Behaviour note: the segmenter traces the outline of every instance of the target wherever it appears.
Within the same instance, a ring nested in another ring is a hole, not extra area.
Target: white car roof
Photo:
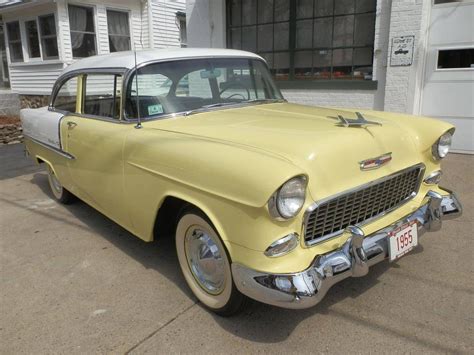
[[[244,51],[228,49],[204,48],[169,48],[165,49],[141,50],[136,51],[136,61],[137,67],[146,62],[174,59],[202,58],[225,57],[237,57],[256,58],[261,59],[261,57],[253,53]],[[64,69],[62,75],[72,71],[92,69],[122,68],[129,69],[135,68],[135,51],[126,51],[122,52],[117,52],[109,54],[93,56],[76,61]]]

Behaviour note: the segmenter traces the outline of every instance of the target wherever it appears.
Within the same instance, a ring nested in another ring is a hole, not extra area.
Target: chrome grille
[[[369,220],[377,217],[399,206],[411,198],[415,196],[418,191],[423,169],[423,165],[417,165],[388,176],[322,201],[310,207],[305,216],[304,237],[306,244],[310,245],[330,238],[342,233],[344,229],[350,225],[360,225]]]

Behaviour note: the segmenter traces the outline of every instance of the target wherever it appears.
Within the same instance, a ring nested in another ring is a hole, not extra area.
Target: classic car
[[[256,54],[242,51],[219,49],[170,49],[117,53],[78,60],[67,67],[54,85],[49,107],[21,110],[27,153],[38,163],[45,164],[53,197],[66,205],[78,197],[146,242],[173,236],[179,263],[188,286],[204,306],[221,315],[230,315],[242,309],[249,298],[280,307],[297,309],[311,307],[320,301],[332,285],[346,278],[367,275],[370,266],[383,261],[396,261],[417,246],[423,232],[439,230],[444,219],[451,219],[461,214],[462,208],[454,193],[438,185],[441,177],[440,161],[448,154],[455,127],[445,122],[396,113],[305,106],[286,102],[274,82],[265,61]]]

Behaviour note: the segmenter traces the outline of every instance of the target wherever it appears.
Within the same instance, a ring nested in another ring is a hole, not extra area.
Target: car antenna
[[[138,74],[137,61],[137,57],[136,50],[134,50],[134,56],[135,76],[136,101],[137,113],[137,123],[135,127],[135,128],[139,129],[142,128],[141,122],[140,107],[140,103],[138,87]]]

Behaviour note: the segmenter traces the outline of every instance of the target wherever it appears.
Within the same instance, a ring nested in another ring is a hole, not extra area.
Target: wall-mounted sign
[[[397,37],[392,38],[392,42],[390,60],[390,66],[410,66],[413,60],[414,42],[415,36],[403,36]]]

